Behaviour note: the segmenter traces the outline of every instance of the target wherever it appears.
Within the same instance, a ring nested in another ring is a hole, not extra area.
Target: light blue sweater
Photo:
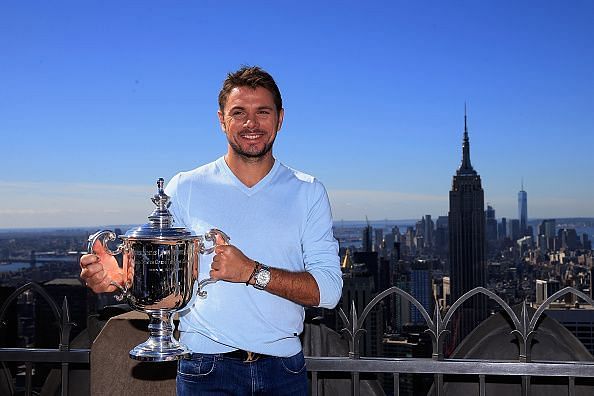
[[[235,176],[222,157],[215,161],[191,171],[177,174],[167,185],[166,193],[172,197],[171,211],[176,219],[176,225],[188,228],[200,235],[212,228],[219,228],[230,236],[232,244],[240,249],[246,256],[269,266],[292,271],[307,271],[316,279],[320,292],[320,307],[334,308],[342,293],[342,280],[338,252],[338,244],[333,235],[331,212],[327,194],[322,184],[313,177],[287,167],[276,160],[270,172],[255,186],[248,188]],[[241,349],[278,356],[290,356],[300,352],[301,346],[298,336],[303,330],[304,308],[296,303],[244,284],[219,281],[205,287],[208,295],[205,299],[194,298],[183,312],[180,320],[181,340],[195,352],[208,353],[221,353]],[[212,256],[201,256],[199,280],[208,278]]]

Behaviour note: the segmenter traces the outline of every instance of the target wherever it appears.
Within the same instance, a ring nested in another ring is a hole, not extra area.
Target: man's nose
[[[259,125],[257,118],[255,115],[251,115],[253,116],[248,116],[244,124],[246,128],[251,129],[257,128]]]

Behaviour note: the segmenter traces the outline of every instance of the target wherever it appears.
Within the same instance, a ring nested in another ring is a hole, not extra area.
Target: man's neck
[[[262,157],[256,158],[247,158],[239,155],[230,149],[224,158],[232,173],[243,183],[243,184],[250,188],[257,184],[260,181],[270,172],[274,164],[274,159],[271,151],[266,154]]]

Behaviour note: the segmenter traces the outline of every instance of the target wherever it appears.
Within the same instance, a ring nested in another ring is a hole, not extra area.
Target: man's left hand
[[[231,282],[246,282],[250,277],[256,265],[255,261],[248,258],[236,247],[232,245],[228,245],[218,244],[215,249],[215,255],[212,262],[210,273],[210,278],[218,280],[223,280]]]

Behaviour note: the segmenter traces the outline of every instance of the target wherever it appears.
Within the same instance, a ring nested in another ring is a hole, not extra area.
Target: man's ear
[[[226,129],[224,121],[224,116],[223,112],[219,109],[217,112],[217,113],[219,120],[221,128],[224,133],[226,133]]]
[[[277,133],[281,129],[284,117],[284,109],[281,108],[279,112],[278,118],[277,129]]]

